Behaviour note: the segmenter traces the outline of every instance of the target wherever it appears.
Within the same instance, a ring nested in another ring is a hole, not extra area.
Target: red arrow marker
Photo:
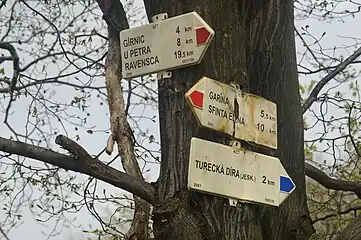
[[[211,34],[205,27],[201,27],[196,29],[196,35],[197,45],[205,44],[208,40]]]
[[[189,96],[190,99],[193,105],[201,109],[203,108],[203,95],[205,95],[201,92],[197,90],[194,90]]]

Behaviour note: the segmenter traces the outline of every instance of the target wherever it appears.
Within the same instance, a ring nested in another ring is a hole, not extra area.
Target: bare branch
[[[334,65],[336,66],[320,67],[319,68],[312,70],[308,70],[307,68],[307,72],[305,71],[298,71],[299,74],[309,75],[310,74],[314,74],[324,71],[328,71],[332,69],[334,69],[338,67],[338,65]],[[348,65],[351,65],[356,64],[360,64],[361,62],[361,61],[353,61],[353,62]],[[302,67],[304,66],[299,66]]]
[[[8,0],[2,0],[0,4],[0,9],[4,6],[6,5],[6,1]]]
[[[341,63],[332,71],[319,81],[312,91],[310,95],[305,102],[302,107],[302,112],[304,113],[310,108],[314,101],[316,101],[317,97],[319,93],[326,84],[341,72],[351,63],[358,58],[361,54],[361,47],[356,51],[344,61]]]
[[[10,54],[13,62],[13,69],[14,71],[13,76],[11,82],[10,88],[10,92],[12,92],[17,83],[17,79],[20,71],[19,61],[19,57],[16,50],[13,45],[8,43],[0,42],[0,48],[9,51]],[[9,104],[10,106],[10,103]]]
[[[9,52],[11,56],[12,61],[13,59],[13,67],[15,71],[19,71],[20,69],[19,62],[19,58],[15,48],[14,47],[14,46],[8,43],[0,42],[0,48],[9,51]]]
[[[8,104],[6,108],[5,118],[4,119],[4,123],[11,129],[7,121],[8,119],[9,113],[12,103],[15,99],[13,98],[14,94],[14,89],[16,86],[18,81],[20,69],[19,62],[19,57],[16,50],[13,45],[8,43],[2,42],[0,42],[0,49],[4,49],[8,51],[13,59],[13,75],[11,79],[9,87],[10,97]]]
[[[106,88],[103,86],[99,87],[83,85],[79,85],[69,82],[61,81],[56,78],[57,77],[51,77],[53,78],[44,79],[36,81],[31,82],[23,85],[18,86],[13,89],[15,91],[24,90],[22,89],[27,89],[32,86],[49,84],[53,83],[60,84],[76,88],[83,89],[89,89],[98,90]],[[0,93],[6,93],[10,92],[10,89],[8,88],[0,88]]]
[[[351,124],[352,126],[351,120],[352,122],[351,113],[352,115],[352,110],[354,106],[354,105],[353,103],[351,107],[350,105],[350,108],[348,118],[348,129],[350,140],[355,151],[357,155],[357,157],[360,157],[361,156],[361,152],[360,152],[359,148],[356,143],[353,136],[352,135]]]
[[[0,226],[0,232],[6,240],[11,240],[9,238],[2,228]],[[0,6],[0,8],[1,8],[1,7]]]
[[[68,150],[75,148],[79,150],[72,152],[78,154],[75,158],[41,147],[18,141],[11,140],[0,137],[0,150],[7,153],[14,154],[34,159],[42,162],[51,164],[64,169],[73,171],[83,173],[108,183],[132,193],[151,203],[155,203],[155,190],[153,186],[141,179],[119,171],[101,162],[101,161],[86,157],[87,154],[85,150],[74,142],[73,141],[73,148],[69,148]],[[69,144],[70,139],[66,140],[64,136],[56,141],[63,141]],[[80,150],[78,149],[83,149],[85,153]],[[74,143],[78,147],[74,147]]]
[[[349,191],[354,192],[357,196],[357,197],[361,199],[361,184],[355,183],[356,182],[347,181],[339,179],[335,179],[330,177],[322,171],[311,165],[312,164],[305,163],[305,169],[306,175],[316,181],[323,186],[328,189],[347,191]]]
[[[0,64],[5,61],[9,61],[13,60],[13,57],[9,56],[1,56],[0,59]]]
[[[301,40],[303,44],[306,48],[317,63],[318,63],[319,67],[323,67],[324,69],[324,66],[323,65],[315,55],[311,48],[308,45],[305,40],[302,36],[298,31],[296,27],[295,30],[297,35]]]
[[[351,212],[355,212],[359,210],[361,210],[361,206],[356,206],[348,208],[346,210],[334,212],[335,213],[328,214],[322,217],[316,218],[317,219],[313,220],[313,224],[319,221],[322,221],[327,219],[333,217],[341,215],[347,214]]]
[[[125,109],[123,94],[121,83],[122,78],[121,73],[120,42],[119,31],[125,29],[129,28],[129,24],[126,18],[126,14],[122,5],[119,0],[105,0],[97,2],[103,13],[103,17],[108,25],[108,53],[105,66],[106,84],[108,95],[108,102],[110,113],[110,118],[111,132],[113,139],[117,144],[123,167],[126,173],[130,174],[139,178],[143,179],[142,173],[138,164],[134,149],[135,141],[132,130],[128,122]],[[146,202],[138,197],[134,196],[135,204],[134,217],[130,228],[126,236],[131,239],[143,239],[145,240],[149,238],[148,229],[148,225],[150,213],[150,205]],[[112,150],[111,146],[114,142],[108,140],[108,153]]]

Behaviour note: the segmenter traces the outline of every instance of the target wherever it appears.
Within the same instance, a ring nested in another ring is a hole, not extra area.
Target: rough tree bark
[[[295,50],[293,14],[293,1],[251,1],[245,0],[211,1],[147,0],[145,4],[149,20],[155,14],[167,12],[170,17],[193,11],[197,11],[216,32],[215,37],[201,64],[173,71],[172,78],[159,81],[159,106],[162,152],[162,162],[157,192],[160,204],[154,207],[154,227],[156,239],[173,240],[266,239],[272,240],[289,239],[308,239],[313,230],[306,203],[303,149],[303,138],[302,115],[298,85]],[[249,204],[244,204],[238,209],[228,206],[225,198],[187,191],[187,171],[191,136],[195,136],[214,141],[226,143],[226,139],[210,131],[199,128],[195,119],[184,98],[184,94],[203,75],[227,83],[238,83],[244,90],[259,95],[277,103],[278,113],[278,150],[272,151],[243,143],[249,149],[277,156],[297,185],[296,191],[278,208]]]

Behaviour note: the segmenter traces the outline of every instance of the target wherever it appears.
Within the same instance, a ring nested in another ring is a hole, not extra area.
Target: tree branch
[[[4,6],[6,5],[6,1],[8,0],[2,0],[0,4],[0,9]]]
[[[354,53],[341,63],[332,71],[319,81],[312,91],[311,93],[305,102],[302,107],[302,110],[303,114],[310,108],[314,101],[316,101],[317,97],[319,93],[326,84],[337,75],[341,72],[351,63],[358,58],[361,54],[361,47],[356,51]]]
[[[125,107],[123,94],[123,90],[121,83],[122,78],[121,71],[120,31],[129,28],[129,26],[123,6],[119,0],[98,0],[97,2],[103,13],[103,17],[108,25],[108,53],[105,66],[105,79],[108,96],[108,102],[110,114],[111,136],[108,140],[107,145],[107,153],[111,152],[115,141],[117,144],[119,153],[125,172],[141,179],[143,178],[134,150],[134,144],[135,140],[125,112]],[[150,212],[150,205],[146,202],[138,197],[134,196],[135,205],[133,221],[127,234],[127,238],[132,239],[145,240],[149,238],[149,232],[148,228]]]
[[[14,70],[19,71],[20,69],[19,62],[19,58],[15,48],[10,44],[8,43],[0,42],[0,48],[9,51],[9,52],[11,56],[11,60],[13,60],[13,66]],[[7,59],[9,59],[8,57]]]
[[[355,212],[359,210],[361,210],[361,206],[354,206],[342,211],[338,211],[333,213],[328,214],[324,216],[317,218],[311,222],[313,223],[313,224],[319,221],[323,221],[329,219],[327,218],[335,217],[341,215],[347,214],[351,212]]]
[[[60,135],[56,140],[63,145],[62,142],[69,144],[69,140],[73,142],[71,147],[65,147],[75,155],[75,157],[68,156],[45,148],[18,141],[11,140],[0,137],[0,150],[7,153],[14,154],[34,159],[42,162],[51,164],[64,169],[73,171],[83,173],[108,183],[114,186],[125,190],[140,197],[153,204],[154,204],[156,200],[154,187],[150,184],[141,179],[119,171],[107,165],[96,159],[90,157],[83,148],[76,143],[69,139],[63,140],[68,138]]]
[[[9,109],[12,99],[13,89],[14,89],[17,83],[19,72],[20,72],[19,57],[16,50],[13,45],[5,42],[0,42],[0,49],[4,49],[8,51],[10,53],[13,63],[13,70],[14,70],[11,82],[9,87],[11,95],[10,101],[8,107]]]
[[[5,239],[6,240],[10,240],[6,233],[5,232],[1,227],[0,225],[0,232],[3,236]],[[1,7],[0,6],[0,8],[1,8]]]
[[[354,182],[337,179],[332,178],[330,177],[322,171],[311,165],[307,163],[305,163],[305,168],[306,176],[310,177],[311,178],[323,186],[328,189],[347,191],[354,192],[357,196],[360,200],[361,198],[361,184],[356,183]]]

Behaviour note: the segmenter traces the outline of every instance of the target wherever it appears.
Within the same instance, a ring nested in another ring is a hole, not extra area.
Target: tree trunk
[[[293,25],[293,1],[239,0],[220,1],[146,0],[145,4],[149,20],[153,15],[165,12],[171,17],[190,12],[195,10],[215,31],[215,36],[201,64],[173,71],[172,78],[159,81],[159,107],[162,153],[161,171],[157,186],[160,204],[154,207],[154,228],[156,239],[175,240],[265,239],[269,240],[292,239],[307,239],[313,233],[306,203],[303,151],[303,124],[298,85]],[[191,137],[196,137],[226,144],[227,139],[211,131],[199,127],[197,122],[186,102],[184,95],[203,75],[222,82],[239,84],[244,91],[259,95],[276,103],[278,114],[278,150],[274,151],[248,145],[249,149],[278,157],[298,187],[280,207],[267,207],[255,204],[242,204],[241,208],[229,207],[227,199],[187,190],[187,172]]]

